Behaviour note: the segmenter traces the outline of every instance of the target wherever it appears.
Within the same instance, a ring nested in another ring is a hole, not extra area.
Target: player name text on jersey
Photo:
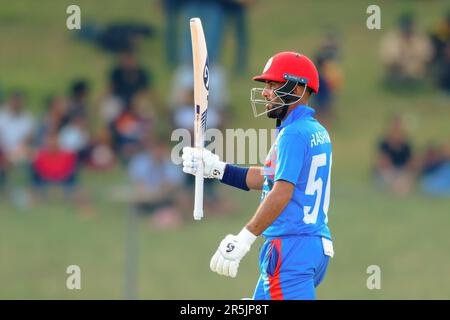
[[[311,148],[312,148],[319,145],[327,143],[331,143],[331,141],[329,135],[326,131],[322,130],[323,131],[318,131],[312,134],[311,135]]]

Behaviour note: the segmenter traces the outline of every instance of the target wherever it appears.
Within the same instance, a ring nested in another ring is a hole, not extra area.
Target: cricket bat
[[[194,92],[194,106],[195,110],[194,129],[194,147],[199,150],[203,150],[204,144],[204,135],[206,128],[206,121],[208,102],[209,82],[208,56],[204,32],[200,18],[190,18],[190,24],[193,58]],[[199,161],[195,177],[195,189],[194,210],[193,214],[195,220],[201,220],[203,216],[203,182],[204,166],[203,161]]]

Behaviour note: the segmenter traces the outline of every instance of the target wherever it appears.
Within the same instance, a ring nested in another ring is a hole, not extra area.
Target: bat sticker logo
[[[206,58],[206,61],[203,73],[203,78],[204,84],[206,89],[209,90],[209,66],[208,58]]]
[[[206,110],[202,113],[201,118],[201,125],[204,132],[206,129],[206,124],[207,114],[207,110]]]

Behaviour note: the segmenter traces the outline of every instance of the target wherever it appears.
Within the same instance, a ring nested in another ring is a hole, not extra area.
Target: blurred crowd
[[[425,149],[416,151],[410,137],[404,119],[400,116],[396,116],[391,119],[385,134],[379,142],[377,152],[377,161],[374,170],[374,176],[378,186],[396,195],[404,196],[410,193],[417,184],[420,191],[431,196],[450,196],[450,143],[447,141],[439,143],[432,141],[427,143]]]
[[[84,190],[79,186],[83,170],[90,170],[107,172],[120,166],[128,173],[130,188],[127,199],[120,199],[135,205],[142,211],[153,213],[163,221],[168,225],[180,223],[187,208],[191,207],[185,186],[191,184],[183,173],[171,161],[169,140],[172,124],[163,117],[157,117],[158,108],[154,105],[159,101],[154,92],[152,73],[139,62],[135,48],[127,48],[117,54],[117,63],[113,65],[108,74],[107,92],[96,105],[92,104],[90,83],[82,78],[70,84],[67,95],[53,96],[46,99],[44,111],[39,118],[30,112],[25,93],[20,91],[10,93],[0,111],[0,186],[17,207],[29,207],[59,195],[64,200],[73,201],[81,210],[82,214],[92,214],[91,197],[97,190]]]
[[[77,79],[68,84],[66,94],[49,96],[39,109],[44,111],[37,117],[31,112],[26,93],[17,89],[7,95],[0,109],[0,189],[19,207],[28,207],[47,200],[56,194],[75,203],[87,215],[92,214],[92,194],[101,190],[87,190],[80,187],[84,170],[107,172],[121,166],[127,173],[129,182],[128,192],[121,192],[120,198],[135,206],[141,212],[149,215],[152,225],[160,227],[176,227],[192,215],[193,178],[184,174],[171,160],[170,132],[177,128],[189,129],[193,138],[194,100],[191,41],[188,26],[190,17],[200,17],[204,26],[209,55],[210,85],[208,127],[222,129],[228,127],[232,116],[229,89],[230,72],[234,77],[248,74],[248,49],[250,42],[247,15],[255,0],[159,0],[159,7],[165,15],[164,35],[166,67],[171,73],[171,84],[163,100],[156,92],[153,72],[139,60],[139,44],[142,39],[151,38],[157,31],[147,24],[123,23],[100,27],[91,23],[81,30],[77,40],[93,42],[116,57],[115,62],[106,73],[105,94],[95,103],[93,99],[89,79]],[[428,35],[418,30],[414,16],[406,13],[400,17],[396,28],[386,33],[381,44],[381,54],[385,70],[384,84],[389,88],[417,88],[430,78],[436,86],[445,92],[450,93],[450,14],[442,21],[436,24]],[[374,171],[377,183],[397,194],[408,194],[418,177],[422,190],[430,194],[450,194],[450,145],[430,143],[422,155],[415,154],[401,119],[395,117],[378,147],[379,154]],[[340,34],[334,27],[325,32],[313,57],[320,74],[320,91],[313,101],[319,119],[330,131],[336,119],[336,105],[344,84]],[[233,211],[230,203],[217,190],[217,183],[207,180],[205,201],[208,211],[220,213]],[[235,42],[234,67],[226,69],[221,62],[224,40],[228,31]]]
[[[407,12],[403,14],[398,18],[396,28],[385,34],[382,40],[381,47],[381,55],[384,66],[385,75],[383,81],[386,88],[397,90],[407,90],[410,94],[424,86],[432,79],[432,83],[445,93],[450,95],[450,10],[445,17],[434,25],[428,32],[419,28],[417,18],[413,13]]]
[[[437,22],[428,33],[418,28],[416,16],[409,12],[403,14],[398,18],[396,28],[385,34],[381,44],[381,54],[385,70],[383,82],[387,89],[394,91],[402,91],[414,94],[430,83],[446,94],[450,94],[450,10],[442,21]],[[450,196],[450,144],[446,141],[441,142],[429,141],[424,150],[415,150],[413,141],[408,135],[407,127],[403,117],[395,116],[389,121],[387,129],[378,144],[378,156],[374,171],[375,178],[377,185],[394,194],[402,196],[410,193],[417,184],[419,190],[426,194],[436,196]]]
[[[96,45],[108,54],[113,54],[116,61],[106,73],[108,82],[104,84],[106,93],[99,99],[92,97],[91,83],[86,79],[77,79],[70,83],[65,94],[48,97],[39,109],[44,111],[38,117],[32,112],[25,92],[18,90],[9,93],[0,109],[0,187],[3,195],[7,195],[14,205],[20,208],[27,208],[58,197],[64,201],[70,201],[81,209],[81,214],[90,215],[94,213],[92,202],[99,192],[106,192],[113,186],[106,186],[100,190],[89,190],[83,187],[84,171],[112,172],[119,167],[127,173],[129,186],[118,193],[111,192],[113,200],[126,202],[136,207],[141,213],[149,216],[152,226],[163,228],[176,227],[192,215],[194,178],[184,174],[171,160],[170,134],[175,128],[185,128],[193,132],[193,80],[190,32],[186,26],[191,16],[201,17],[205,27],[208,44],[211,75],[210,86],[222,90],[212,90],[208,102],[214,106],[208,114],[208,128],[223,128],[228,118],[225,110],[229,109],[227,73],[220,63],[220,55],[226,23],[231,22],[231,29],[237,41],[235,74],[242,74],[246,68],[247,42],[246,25],[246,8],[252,1],[173,1],[159,1],[166,16],[167,69],[172,70],[172,85],[166,100],[162,100],[156,92],[153,72],[139,60],[140,44],[143,39],[151,39],[155,31],[152,27],[143,23],[129,22],[113,23],[102,26],[91,21],[79,33],[75,40]],[[231,212],[232,205],[220,196],[215,183],[206,180],[205,206],[213,213]]]

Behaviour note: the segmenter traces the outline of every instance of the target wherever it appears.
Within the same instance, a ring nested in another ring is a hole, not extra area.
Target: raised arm
[[[262,190],[262,188],[264,181],[264,176],[262,172],[263,168],[261,167],[250,167],[247,173],[246,180],[247,185],[249,189],[258,190]]]
[[[264,182],[264,177],[262,173],[262,167],[243,167],[237,166],[220,161],[219,157],[206,149],[203,149],[200,156],[200,151],[190,147],[185,147],[183,150],[183,172],[191,174],[195,174],[198,160],[202,157],[204,164],[204,178],[215,178],[219,180],[223,183],[247,191],[251,189],[257,190],[261,190]]]

